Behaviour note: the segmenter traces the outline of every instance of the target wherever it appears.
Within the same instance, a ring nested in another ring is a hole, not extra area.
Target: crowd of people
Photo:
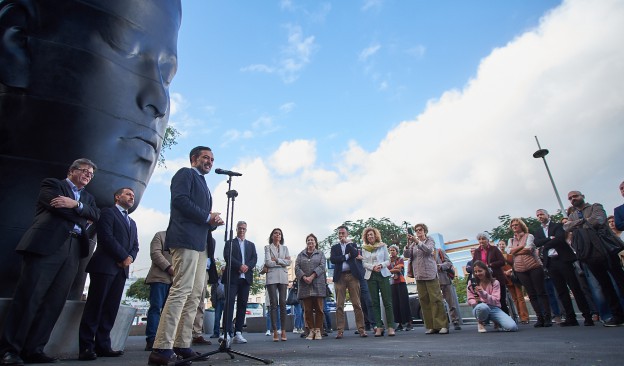
[[[452,281],[456,271],[449,257],[428,234],[427,224],[418,223],[406,233],[407,241],[402,254],[398,245],[386,245],[376,227],[363,229],[360,246],[353,241],[346,226],[337,228],[338,242],[331,246],[329,260],[319,248],[317,236],[310,234],[305,238],[305,249],[298,253],[293,261],[280,228],[273,229],[264,248],[264,265],[268,311],[267,333],[275,342],[288,341],[286,329],[287,297],[296,311],[294,332],[309,340],[321,340],[332,332],[326,300],[334,295],[336,302],[335,340],[346,337],[345,304],[348,292],[355,318],[355,334],[360,337],[395,337],[398,331],[413,330],[411,307],[405,277],[415,279],[426,335],[448,334],[451,326],[457,331],[461,330],[462,321],[456,289]],[[551,327],[556,316],[561,327],[579,326],[573,299],[587,327],[601,320],[605,327],[624,325],[624,243],[621,238],[624,227],[624,205],[615,208],[614,215],[608,217],[601,203],[588,204],[580,191],[572,191],[567,195],[571,205],[561,222],[553,222],[547,210],[539,209],[535,213],[540,225],[531,232],[522,218],[512,218],[509,225],[512,236],[493,245],[487,233],[477,234],[478,247],[471,248],[471,259],[466,266],[468,277],[466,292],[479,333],[487,332],[489,323],[496,330],[513,332],[529,321],[524,291],[536,316],[534,328]],[[91,275],[91,284],[79,330],[79,360],[94,360],[100,357],[120,357],[124,351],[113,349],[110,334],[117,312],[129,265],[134,261],[139,250],[136,224],[128,215],[134,204],[134,191],[124,186],[113,192],[115,205],[100,210],[84,188],[94,176],[97,166],[88,159],[78,159],[70,166],[65,180],[47,178],[42,184],[35,222],[16,249],[24,255],[26,270],[19,284],[0,338],[3,365],[57,362],[57,358],[45,354],[43,350],[62,308],[80,257],[87,255],[89,242],[97,222],[98,246],[86,269]],[[243,334],[247,303],[258,257],[255,244],[246,239],[247,223],[240,220],[236,225],[236,237],[226,241],[223,254],[226,264],[217,272],[214,255],[215,245],[211,232],[224,223],[219,213],[212,211],[212,198],[203,176],[211,170],[214,158],[210,147],[198,146],[189,152],[190,168],[182,168],[174,175],[171,185],[171,216],[167,230],[156,233],[150,247],[152,266],[146,280],[150,290],[146,345],[150,365],[164,365],[189,358],[205,360],[191,345],[211,345],[211,341],[204,339],[203,318],[207,284],[211,285],[210,297],[215,310],[215,322],[211,338],[219,338],[219,344],[248,343]],[[38,237],[41,225],[52,225],[58,233],[45,240]],[[296,297],[289,296],[289,269],[294,267]],[[35,314],[45,314],[36,333],[30,334]],[[42,241],[55,243],[56,248],[42,248],[36,244]],[[333,267],[333,281],[328,281],[328,259]],[[333,282],[335,294],[331,293],[328,282]],[[624,181],[619,190],[624,197]]]

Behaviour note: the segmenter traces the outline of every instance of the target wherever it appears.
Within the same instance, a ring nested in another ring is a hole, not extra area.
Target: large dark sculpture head
[[[45,177],[64,177],[68,165],[78,157],[87,157],[99,165],[98,173],[87,189],[95,196],[99,206],[113,205],[112,194],[118,187],[131,187],[136,195],[136,208],[157,162],[169,116],[169,85],[177,69],[177,35],[181,20],[181,0],[0,0],[0,177],[0,192],[0,236],[20,236],[32,221],[39,182]],[[13,250],[17,241],[13,238],[8,244]]]
[[[89,190],[96,195],[99,204],[112,205],[111,192],[121,186],[133,187],[138,203],[157,162],[169,114],[169,85],[177,69],[177,34],[181,19],[180,1],[164,0],[9,0],[1,2],[0,19],[0,85],[0,153],[5,157],[31,161],[38,165],[59,165],[64,167],[78,157],[85,156],[97,163],[100,169]]]

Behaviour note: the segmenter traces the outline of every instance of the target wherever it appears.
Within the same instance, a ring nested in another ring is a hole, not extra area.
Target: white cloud
[[[361,10],[365,12],[366,11],[373,9],[377,9],[381,8],[383,1],[381,0],[365,0],[362,5]]]
[[[313,165],[316,159],[316,143],[312,141],[302,140],[297,140],[290,142],[283,142],[275,153],[271,157],[270,161],[272,167],[276,169],[279,174],[292,174],[302,169],[304,169]]]
[[[343,153],[333,157],[334,166],[327,167],[316,161],[317,142],[303,140],[287,141],[269,158],[246,158],[231,169],[245,173],[234,182],[238,193],[235,221],[243,218],[249,225],[248,238],[256,242],[261,261],[262,249],[272,228],[281,227],[292,254],[303,250],[305,236],[311,232],[324,239],[342,221],[373,217],[388,217],[395,221],[426,222],[433,232],[441,232],[447,240],[473,238],[478,232],[498,226],[498,215],[529,216],[540,206],[555,212],[557,204],[542,161],[530,156],[537,148],[533,135],[539,135],[542,146],[552,151],[547,159],[562,196],[572,189],[581,189],[589,202],[602,202],[608,212],[621,203],[618,186],[622,180],[621,162],[624,104],[621,93],[624,82],[624,49],[620,45],[624,28],[624,3],[616,0],[596,2],[567,1],[544,17],[537,28],[526,32],[484,58],[474,76],[462,90],[449,90],[431,101],[414,120],[404,121],[388,132],[378,146],[366,151],[355,141],[351,141]],[[227,184],[223,183],[214,188],[215,209],[224,209]]]
[[[409,48],[405,51],[407,54],[411,56],[419,59],[423,57],[426,51],[426,47],[422,45],[416,45],[416,46]]]
[[[279,75],[284,83],[292,83],[296,81],[307,64],[311,63],[311,56],[318,48],[314,36],[304,36],[301,26],[288,24],[285,27],[288,33],[286,45],[281,48],[279,59],[274,66],[263,64],[253,64],[241,68],[241,72],[257,72],[271,74],[275,73]]]
[[[379,43],[375,43],[367,47],[360,52],[359,59],[361,61],[367,61],[368,58],[374,55],[380,50],[381,46]]]
[[[295,108],[296,104],[293,102],[283,103],[279,108],[279,110],[284,113],[289,113]]]
[[[165,213],[141,205],[130,215],[137,224],[139,244],[139,253],[131,269],[134,271],[134,275],[138,277],[145,277],[151,264],[150,253],[150,243],[156,232],[166,230],[168,225],[169,215]]]
[[[531,157],[537,148],[533,135],[539,135],[542,146],[551,150],[547,160],[563,197],[571,189],[582,189],[589,202],[602,202],[609,211],[622,202],[617,188],[622,179],[621,161],[624,103],[620,89],[624,82],[624,50],[620,45],[624,28],[624,3],[617,1],[590,2],[582,1],[567,1],[544,17],[537,28],[526,32],[484,58],[474,76],[462,90],[450,90],[429,102],[425,110],[413,120],[403,122],[388,132],[382,142],[371,151],[366,151],[355,141],[351,141],[343,154],[334,158],[335,166],[329,169],[316,165],[316,145],[309,141],[287,141],[266,161],[260,158],[242,162],[235,168],[246,173],[241,179],[240,213],[250,224],[250,236],[262,244],[273,227],[282,227],[292,253],[303,249],[305,235],[312,232],[323,238],[345,220],[386,216],[396,221],[426,222],[433,232],[441,232],[447,241],[469,237],[498,225],[497,215],[505,214],[529,216],[540,206],[555,211],[557,204],[542,161]],[[269,165],[279,173],[272,175]]]

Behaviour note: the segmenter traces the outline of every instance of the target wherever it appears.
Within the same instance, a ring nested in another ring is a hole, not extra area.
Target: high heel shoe
[[[395,329],[390,327],[388,329],[388,336],[391,337],[392,337],[396,335],[395,333]]]
[[[376,337],[380,337],[384,335],[384,329],[382,328],[377,328],[376,327],[374,336]]]
[[[286,332],[285,330],[282,330],[281,335],[281,340],[283,341],[287,341],[287,337]]]
[[[317,340],[321,340],[322,338],[322,334],[320,328],[316,328],[314,331],[314,339]]]
[[[310,329],[308,336],[307,335],[306,340],[314,340],[315,338],[315,334],[316,334],[314,329]]]
[[[278,332],[277,331],[273,331],[273,340],[274,342],[278,342],[279,340]]]

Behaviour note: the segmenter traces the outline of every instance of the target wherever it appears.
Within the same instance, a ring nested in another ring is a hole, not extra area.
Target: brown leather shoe
[[[200,336],[192,338],[192,344],[195,345],[211,345],[212,343],[211,341],[207,340],[202,336],[200,334]]]
[[[359,332],[360,337],[364,338],[369,336],[368,335],[366,332],[366,331],[363,330]]]
[[[336,336],[335,339],[342,339],[343,337],[343,331],[338,331]]]

